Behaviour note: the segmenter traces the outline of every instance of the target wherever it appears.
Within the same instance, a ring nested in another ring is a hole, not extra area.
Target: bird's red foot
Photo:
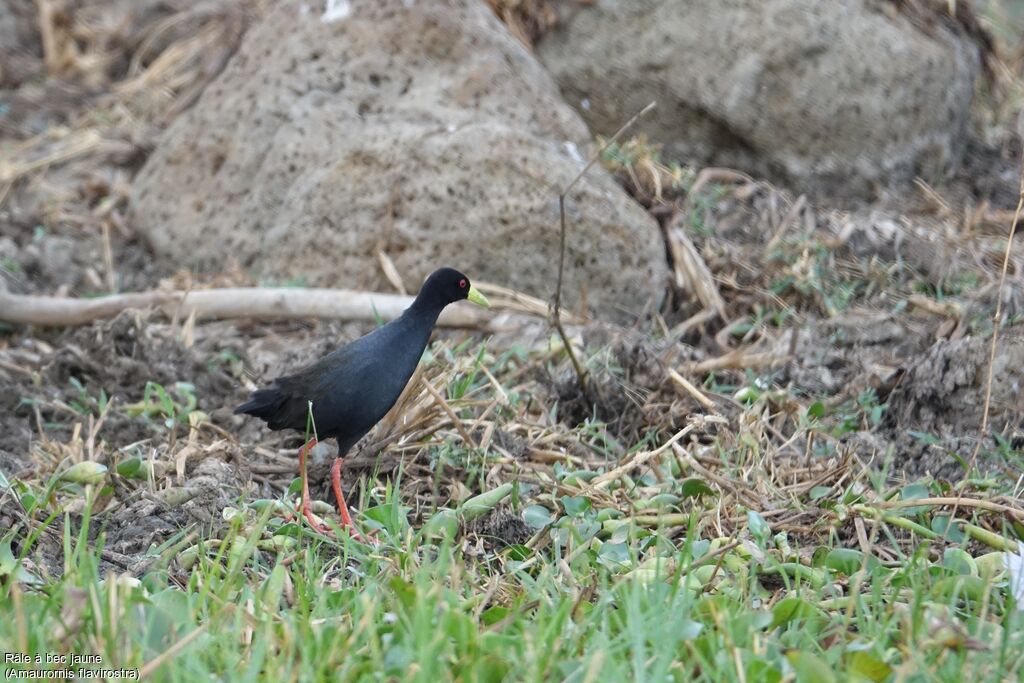
[[[304,500],[301,506],[301,514],[314,530],[319,533],[327,535],[330,534],[330,527],[320,518],[315,515],[312,511],[308,500]]]
[[[307,508],[300,503],[294,514],[287,513],[289,522],[300,516],[305,519],[311,528],[315,531],[326,536],[334,536],[334,527],[330,526],[321,518],[312,512],[311,508]],[[378,542],[375,537],[376,531],[367,532],[366,539],[361,535],[353,523],[349,524],[342,523],[340,527],[348,529],[351,537],[355,540],[361,542],[367,542],[367,540],[374,543]]]
[[[330,536],[333,532],[332,528],[312,512],[309,491],[306,461],[308,452],[317,444],[317,440],[313,438],[303,445],[299,452],[300,470],[302,485],[301,514],[316,532]],[[352,539],[362,542],[367,542],[356,528],[343,497],[340,483],[341,465],[342,460],[338,457],[332,466],[331,475],[332,488],[338,500],[341,519],[341,526],[348,529]],[[371,534],[370,538],[376,542]]]
[[[342,458],[336,458],[331,469],[331,485],[336,497],[343,527],[348,528],[353,539],[362,542],[368,542],[358,531],[352,519],[345,501],[341,485],[341,478]],[[378,543],[373,533],[367,535],[371,542]]]

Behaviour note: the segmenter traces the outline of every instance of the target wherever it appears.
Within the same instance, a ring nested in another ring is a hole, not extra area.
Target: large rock
[[[865,193],[875,182],[906,179],[916,173],[932,175],[958,163],[975,80],[980,71],[980,50],[966,28],[946,17],[929,16],[920,7],[912,17],[891,0],[688,0],[684,2],[596,0],[589,8],[564,2],[562,29],[544,37],[537,54],[596,133],[609,134],[652,99],[660,106],[639,125],[655,141],[663,144],[668,157],[695,162],[738,167],[791,182],[801,188],[851,194]]]
[[[18,87],[28,76],[38,73],[42,68],[42,47],[36,19],[38,10],[33,2],[1,0],[0,5],[0,88]]]
[[[557,270],[558,223],[557,190],[579,172],[589,148],[589,133],[545,71],[477,0],[434,0],[333,3],[335,13],[322,16],[323,3],[289,1],[277,3],[250,33],[222,75],[209,86],[195,107],[175,122],[133,183],[133,219],[161,259],[176,266],[216,270],[233,258],[261,278],[278,281],[302,277],[311,285],[387,288],[375,254],[381,244],[413,290],[434,267],[448,263],[475,277],[546,297],[552,292]],[[599,168],[592,170],[571,197],[567,294],[572,298],[585,288],[588,306],[604,313],[637,309],[661,286],[666,270],[658,226]]]

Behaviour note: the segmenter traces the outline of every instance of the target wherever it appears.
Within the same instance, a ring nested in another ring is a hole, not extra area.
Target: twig
[[[466,429],[463,423],[458,417],[447,401],[441,395],[435,387],[431,384],[429,380],[424,380],[423,385],[437,404],[449,417],[465,443],[470,449],[474,449],[478,446]]]
[[[594,478],[585,491],[584,495],[602,488],[633,468],[640,466],[670,449],[674,443],[691,432],[697,427],[697,423],[693,423],[678,432],[663,445],[654,450],[645,452],[641,451],[636,453],[624,464]]]
[[[116,275],[114,265],[113,252],[111,240],[111,222],[108,218],[101,221],[102,239],[102,249],[105,272],[106,285],[109,292],[116,293]]]
[[[790,357],[770,352],[747,352],[742,349],[736,349],[722,356],[705,360],[687,367],[687,370],[695,374],[704,374],[712,371],[726,369],[739,369],[771,367],[787,361]]]
[[[907,299],[907,303],[930,313],[938,315],[956,317],[962,314],[963,308],[959,303],[948,301],[938,301],[920,294],[911,294]]]
[[[717,407],[715,403],[702,392],[693,384],[685,378],[674,369],[670,368],[668,373],[673,382],[676,384],[707,410],[713,411]]]
[[[971,507],[1006,514],[1024,521],[1024,511],[1013,507],[989,501],[958,496],[960,497],[941,497],[874,502],[869,505],[881,509],[895,509],[908,507],[931,506],[954,506]],[[954,511],[951,517],[956,515]]]
[[[556,289],[552,309],[552,321],[562,340],[577,375],[584,397],[587,396],[586,372],[577,358],[570,340],[564,328],[561,318],[561,294],[562,294],[567,232],[565,213],[565,201],[568,194],[576,184],[599,159],[609,147],[613,144],[641,117],[655,107],[656,103],[652,102],[631,118],[593,155],[585,166],[559,194],[560,238],[560,250]]]
[[[203,624],[195,629],[172,645],[155,658],[146,663],[139,671],[139,679],[147,678],[157,671],[164,663],[173,658],[193,641],[207,631],[208,624]]]

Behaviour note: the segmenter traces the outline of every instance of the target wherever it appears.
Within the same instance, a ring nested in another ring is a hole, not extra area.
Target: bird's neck
[[[417,361],[427,344],[443,306],[426,305],[418,300],[406,309],[400,317],[394,321],[395,332],[406,339],[411,348],[419,347],[415,354]]]
[[[403,317],[406,317],[412,320],[428,320],[431,326],[435,323],[445,305],[444,303],[439,303],[435,301],[418,296],[407,310],[403,313]]]

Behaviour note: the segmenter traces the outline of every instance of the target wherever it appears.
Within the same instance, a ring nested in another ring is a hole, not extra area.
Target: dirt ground
[[[482,474],[465,463],[439,476],[432,466],[440,440],[464,437],[452,422],[433,432],[422,424],[445,416],[423,391],[402,405],[422,419],[414,425],[390,423],[372,433],[350,459],[345,485],[383,486],[401,464],[403,497],[413,508],[465,498],[489,478],[550,467],[552,451],[589,463],[595,455],[573,436],[583,423],[597,424],[607,439],[624,445],[668,436],[696,414],[717,413],[727,422],[722,438],[740,433],[752,402],[761,412],[763,438],[780,458],[847,453],[886,469],[894,479],[960,479],[975,450],[982,475],[1018,478],[1024,442],[1024,246],[1017,239],[1002,290],[997,285],[1008,232],[1017,203],[1021,146],[1013,107],[1024,101],[1024,50],[1013,44],[1000,53],[998,79],[979,88],[978,123],[962,170],[943,187],[915,186],[881,189],[875,202],[853,206],[808,199],[764,180],[722,172],[701,183],[701,171],[666,164],[639,138],[606,164],[663,225],[669,266],[679,272],[670,241],[675,230],[686,233],[710,269],[725,315],[708,317],[682,275],[661,309],[638,312],[634,328],[613,328],[594,320],[573,330],[589,360],[593,393],[583,400],[571,367],[542,321],[487,342],[498,382],[521,397],[504,425],[470,434],[499,454],[500,464]],[[0,470],[7,479],[41,484],[74,461],[96,460],[115,472],[98,510],[110,565],[140,572],[155,549],[191,525],[214,526],[237,501],[279,497],[292,484],[299,436],[275,434],[230,412],[255,386],[370,329],[366,324],[171,321],[157,312],[132,311],[71,330],[0,326]],[[73,12],[66,18],[79,51],[52,74],[30,47],[3,66],[0,125],[5,172],[0,174],[0,287],[13,293],[94,296],[112,292],[259,284],[229,263],[213,278],[160,270],[124,219],[127,188],[169,115],[187,106],[224,63],[259,3],[235,3],[229,10],[204,14],[153,1],[139,4],[126,25]],[[455,377],[473,363],[466,351],[450,352],[473,331],[444,331],[424,376]],[[1005,322],[993,360],[988,433],[979,439],[988,373],[993,308],[1001,295]],[[164,71],[140,70],[196,29],[213,36]],[[478,523],[485,534],[520,540],[523,523],[502,513]],[[673,381],[672,368],[714,399],[711,411]],[[59,574],[59,536],[53,554],[37,554],[38,571]],[[153,464],[151,477],[122,476],[118,468],[133,460]],[[187,12],[158,42],[147,41],[156,23]],[[327,447],[312,470],[321,497],[326,463],[334,453]],[[800,419],[811,412],[823,416],[811,439]],[[0,508],[0,526],[20,522],[11,505]],[[659,184],[634,171],[657,167]],[[464,408],[478,417],[487,410],[483,401]]]

